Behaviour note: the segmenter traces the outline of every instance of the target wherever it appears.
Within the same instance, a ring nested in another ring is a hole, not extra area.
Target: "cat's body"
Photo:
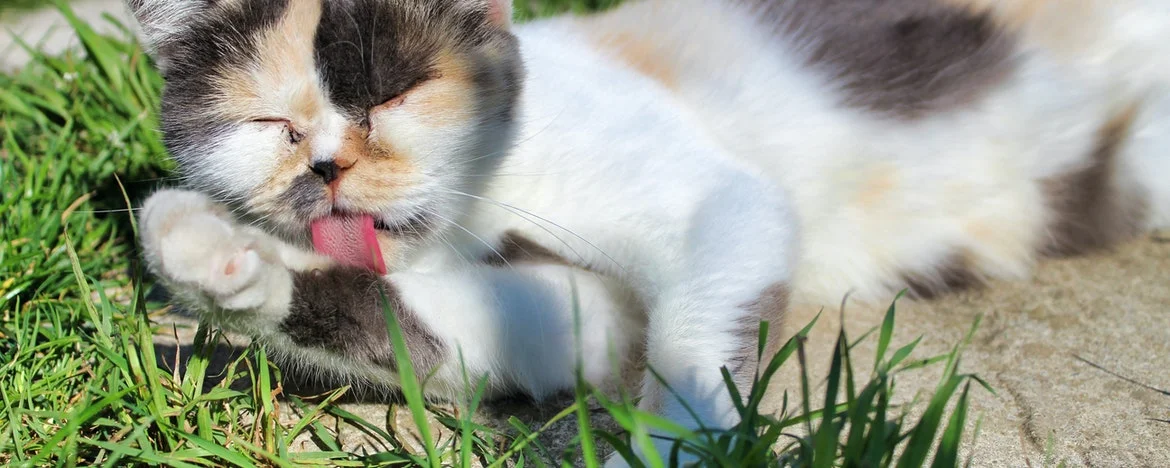
[[[1170,8],[1160,1],[1076,2],[1076,6],[1024,1],[997,3],[995,14],[926,0],[870,1],[701,0],[635,3],[597,17],[546,20],[514,27],[519,46],[507,39],[506,7],[490,0],[326,2],[291,0],[244,47],[265,51],[237,64],[199,64],[211,77],[192,85],[183,62],[209,55],[184,50],[184,26],[162,22],[159,3],[131,1],[160,55],[172,89],[163,113],[170,146],[195,187],[229,202],[273,235],[237,224],[226,209],[193,192],[162,191],[150,199],[142,215],[144,247],[154,270],[187,300],[201,305],[219,324],[257,335],[295,362],[344,377],[391,385],[396,380],[375,285],[387,287],[417,366],[435,373],[427,390],[448,398],[464,390],[460,355],[472,376],[490,375],[491,390],[545,395],[572,387],[578,345],[588,379],[612,378],[612,358],[646,346],[646,360],[710,425],[726,427],[736,421],[718,369],[727,365],[742,380],[752,375],[758,321],[778,321],[788,306],[838,303],[847,292],[862,301],[886,301],[905,286],[926,295],[989,278],[1025,276],[1038,258],[1105,247],[1170,221]],[[378,97],[361,79],[378,80],[378,18],[415,2],[415,9],[473,9],[471,32],[419,59],[393,49],[386,73],[428,59],[439,72],[398,80],[397,92]],[[391,272],[384,278],[303,251],[310,220],[333,211],[372,213],[380,220],[379,243]],[[682,405],[647,377],[642,405],[693,426]],[[338,44],[358,50],[358,68],[345,68]],[[186,5],[196,21],[228,15]],[[213,129],[210,150],[195,136],[203,124]],[[368,96],[343,91],[346,80],[357,80]],[[581,312],[581,344],[574,340],[573,311]],[[203,122],[198,106],[222,106]],[[214,8],[228,12],[251,0],[238,0]],[[365,127],[365,145],[355,143],[354,129]],[[315,165],[344,157],[330,172]],[[527,71],[521,92],[517,55]],[[292,121],[282,134],[266,125]],[[263,53],[292,57],[266,63]]]

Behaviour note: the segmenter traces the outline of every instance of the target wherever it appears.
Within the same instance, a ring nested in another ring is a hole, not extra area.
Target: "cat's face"
[[[508,32],[510,9],[505,0],[128,0],[167,78],[162,115],[164,138],[187,184],[228,202],[287,237],[304,238],[313,219],[338,213],[374,215],[381,243],[409,243],[443,228],[457,214],[464,199],[450,192],[472,191],[508,147],[522,72],[515,38]]]

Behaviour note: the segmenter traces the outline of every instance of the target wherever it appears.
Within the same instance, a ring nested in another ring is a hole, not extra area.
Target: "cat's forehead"
[[[167,74],[171,86],[178,94],[223,91],[225,100],[234,100],[237,106],[271,87],[290,82],[314,80],[326,91],[330,101],[340,109],[357,113],[381,102],[431,74],[444,56],[476,46],[499,32],[491,27],[483,8],[471,8],[463,0],[225,0],[214,3],[195,24],[188,25],[181,40],[175,43]],[[306,96],[298,99],[311,104],[313,100]]]
[[[418,42],[425,39],[445,40],[457,43],[478,40],[493,33],[484,1],[468,0],[206,0],[198,16],[183,19],[189,23],[178,26],[183,33],[182,41],[190,48],[212,48],[226,45],[245,53],[258,36],[274,28],[309,36],[324,35],[334,38],[356,39],[361,47],[366,40]]]

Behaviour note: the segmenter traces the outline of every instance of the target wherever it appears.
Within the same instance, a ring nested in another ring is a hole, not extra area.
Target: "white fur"
[[[1170,21],[1122,31],[1131,21],[1103,22],[1102,42],[1087,55],[1064,56],[1027,43],[1019,51],[1020,69],[986,98],[969,107],[915,121],[895,120],[844,107],[824,77],[801,66],[801,50],[783,44],[744,12],[713,0],[695,0],[679,4],[652,2],[630,5],[598,22],[564,18],[518,26],[529,76],[521,104],[522,125],[514,148],[483,192],[462,194],[433,183],[420,197],[466,199],[465,214],[437,245],[415,250],[403,270],[389,276],[413,310],[450,346],[461,348],[471,376],[490,375],[494,386],[545,395],[572,384],[572,284],[580,295],[586,376],[600,381],[608,376],[606,350],[626,351],[634,338],[628,315],[646,307],[647,361],[700,416],[697,422],[649,376],[643,390],[667,417],[693,426],[729,427],[737,420],[718,370],[737,353],[739,321],[752,318],[747,307],[772,285],[789,285],[797,302],[834,305],[848,290],[865,301],[886,301],[901,287],[899,273],[930,275],[950,252],[965,251],[978,272],[994,278],[1028,275],[1049,222],[1039,181],[1083,167],[1104,118],[1137,95],[1151,99],[1124,154],[1126,172],[1153,195],[1151,226],[1170,224],[1170,136],[1164,62],[1170,38]],[[283,278],[279,271],[306,269],[304,261],[257,260],[235,241],[235,227],[204,222],[215,205],[190,202],[185,194],[162,192],[143,213],[145,246],[163,277],[211,296],[220,307],[256,309],[259,315],[279,318],[279,307],[247,294],[240,280],[198,274],[244,252],[249,269]],[[630,29],[675,47],[679,84],[671,90],[598,49],[589,27]],[[491,268],[468,261],[492,255],[490,243],[514,230],[607,278],[560,266]],[[442,133],[424,132],[419,123],[386,114],[374,126],[396,127],[411,146]],[[455,356],[431,381],[436,395],[459,391],[464,381]],[[440,141],[436,168],[448,163],[461,129],[445,129],[454,137]],[[270,288],[268,294],[287,300],[283,280],[269,279]],[[188,216],[184,230],[157,228],[176,216]],[[1132,0],[1158,14],[1166,14],[1162,2]],[[614,291],[630,288],[639,301],[630,301]],[[305,359],[331,359],[292,349]],[[276,336],[273,345],[296,348]],[[1133,57],[1153,60],[1140,66]]]
[[[491,377],[489,390],[494,394],[520,390],[539,399],[573,386],[576,366],[575,322],[579,317],[582,347],[591,351],[582,356],[582,376],[597,385],[611,381],[640,330],[627,303],[616,301],[624,296],[611,280],[568,267],[555,265],[526,265],[508,269],[477,267],[439,273],[394,273],[389,278],[403,293],[405,303],[418,312],[420,319],[433,330],[441,331],[452,349],[452,365],[445,366],[434,379],[441,387],[430,390],[455,395],[463,394],[463,365],[472,379],[486,375]],[[575,288],[578,293],[578,302],[565,292]]]
[[[199,0],[141,0],[142,5],[134,12],[141,26],[141,34],[147,44],[152,47],[158,47],[165,43],[169,38],[175,37],[187,28],[195,18],[202,13],[203,2]]]
[[[324,118],[313,127],[315,135],[312,140],[312,162],[332,162],[337,151],[341,148],[345,130],[348,124],[345,118],[336,110],[330,109]]]
[[[1170,168],[1170,119],[1170,92],[1151,99],[1138,118],[1130,145],[1126,148],[1127,164],[1124,168],[1127,174],[1134,182],[1148,191],[1149,209],[1148,229],[1161,229],[1170,228],[1170,184],[1166,183]]]
[[[245,198],[264,183],[283,157],[292,151],[283,123],[257,122],[250,122],[234,128],[217,143],[206,150],[200,159],[191,164],[193,172],[197,172],[200,183],[216,187],[229,187],[231,192],[218,195],[241,200]]]

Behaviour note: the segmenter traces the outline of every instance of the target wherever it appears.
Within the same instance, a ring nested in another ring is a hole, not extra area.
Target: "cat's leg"
[[[1006,19],[1021,21],[1023,44],[1034,46],[1062,62],[1072,64],[1076,74],[1089,81],[1099,81],[1101,92],[1107,95],[1110,102],[1107,111],[1113,114],[1101,116],[1107,127],[1119,130],[1103,138],[1120,137],[1115,145],[1102,147],[1120,150],[1121,164],[1110,183],[1127,190],[1137,190],[1133,197],[1141,201],[1145,228],[1170,228],[1170,183],[1165,175],[1170,172],[1170,3],[1163,0],[1095,0],[1071,2],[1046,2],[975,0],[1001,12]]]
[[[759,324],[766,320],[778,327],[785,311],[796,258],[798,225],[784,198],[770,185],[745,176],[704,200],[693,214],[675,266],[662,277],[678,279],[667,284],[649,310],[647,353],[648,365],[654,372],[646,372],[642,407],[692,428],[728,429],[740,421],[721,373],[721,367],[727,367],[741,392],[747,392],[755,372]],[[659,453],[668,456],[671,442],[658,442]],[[624,464],[615,458],[609,462],[616,467]]]
[[[573,386],[576,360],[575,319],[580,317],[583,376],[599,384],[615,374],[611,356],[623,356],[638,333],[635,301],[614,281],[569,266],[550,264],[528,264],[499,267],[472,264],[460,270],[432,273],[401,272],[382,277],[367,271],[332,265],[329,260],[304,252],[256,230],[236,224],[225,209],[195,192],[163,191],[148,199],[141,217],[143,247],[152,270],[204,318],[222,327],[254,336],[293,364],[340,378],[390,386],[397,384],[396,363],[388,338],[383,305],[389,305],[401,327],[412,362],[420,376],[430,375],[426,389],[432,397],[450,398],[464,393],[464,368],[473,385],[481,376],[489,376],[489,392],[523,391],[538,398]]]
[[[596,385],[615,383],[632,347],[642,335],[641,305],[629,291],[616,281],[570,266],[558,264],[516,264],[509,266],[475,265],[459,270],[436,273],[396,272],[385,278],[397,294],[396,301],[400,314],[412,314],[425,327],[433,331],[446,346],[442,356],[430,359],[438,370],[432,379],[437,385],[454,384],[430,390],[437,395],[454,395],[462,392],[464,370],[473,378],[490,375],[493,390],[521,391],[538,399],[572,388],[576,382],[578,364],[585,380]]]

